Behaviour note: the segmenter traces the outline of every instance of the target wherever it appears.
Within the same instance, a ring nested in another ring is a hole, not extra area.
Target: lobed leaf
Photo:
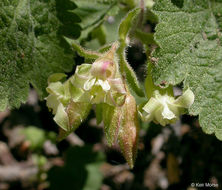
[[[199,115],[200,124],[204,131],[209,134],[215,133],[218,139],[222,140],[222,72],[222,59],[221,32],[221,21],[222,1],[200,0],[192,1],[184,0],[182,7],[172,3],[170,0],[157,0],[152,11],[157,15],[159,22],[156,28],[155,39],[159,46],[156,50],[153,55],[156,61],[153,71],[153,78],[156,84],[158,85],[162,83],[176,85],[183,81],[185,88],[189,87],[195,94],[195,101],[189,110],[189,113],[195,115]]]
[[[69,48],[62,38],[62,34],[66,34],[66,18],[58,18],[57,15],[63,15],[68,12],[68,10],[75,8],[75,5],[66,0],[62,3],[58,0],[40,1],[42,0],[18,0],[10,1],[4,0],[0,2],[0,44],[1,48],[0,55],[0,111],[1,111],[7,108],[19,107],[21,103],[26,102],[30,84],[36,88],[40,97],[44,97],[46,95],[47,79],[52,73],[59,72],[67,72],[71,71],[73,63],[73,56]],[[75,30],[74,36],[79,36],[79,26],[73,26]],[[72,18],[78,21],[77,16]]]

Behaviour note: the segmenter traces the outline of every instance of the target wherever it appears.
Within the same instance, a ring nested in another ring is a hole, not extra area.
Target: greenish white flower
[[[48,80],[48,86],[46,89],[49,94],[50,95],[46,98],[47,104],[47,106],[52,109],[53,114],[55,114],[55,115],[54,119],[59,126],[65,130],[66,128],[67,130],[68,120],[68,116],[66,112],[66,107],[69,103],[71,96],[70,97],[69,86],[69,81],[62,83],[61,80],[66,77],[66,75],[61,73],[57,73],[52,75],[51,75]]]
[[[47,91],[49,95],[46,99],[48,108],[51,108],[54,115],[54,119],[57,124],[63,129],[62,134],[65,134],[77,128],[80,124],[86,117],[88,114],[92,104],[106,103],[115,106],[120,106],[124,103],[125,99],[126,90],[122,80],[118,74],[116,70],[116,65],[114,61],[114,56],[116,48],[116,45],[114,44],[111,49],[100,58],[96,60],[93,64],[83,64],[77,67],[75,74],[67,80],[62,82],[63,78],[67,78],[65,74],[59,73],[54,74],[49,77]]]
[[[46,89],[49,94],[50,95],[46,98],[47,104],[47,106],[52,109],[53,114],[55,115],[54,118],[55,122],[65,131],[69,132],[77,128],[80,124],[85,118],[87,116],[91,106],[89,103],[78,102],[74,102],[72,98],[72,85],[69,78],[66,82],[61,82],[62,79],[66,77],[66,75],[61,73],[58,73],[51,75],[48,80],[49,85],[48,85],[47,89]],[[77,91],[76,96],[80,95]]]
[[[158,90],[155,90],[152,97],[149,100],[140,110],[140,115],[143,120],[148,122],[153,121],[160,124],[164,126],[170,123],[174,123],[177,119],[178,120],[180,115],[184,113],[186,109],[187,109],[193,104],[194,100],[194,96],[193,92],[189,89],[187,89],[182,95],[177,98],[171,96],[166,93],[164,94],[160,94]]]
[[[73,97],[74,101],[85,102],[89,102],[92,104],[106,103],[114,106],[123,104],[125,99],[126,90],[122,80],[118,74],[116,70],[116,66],[113,58],[109,54],[114,52],[108,52],[105,56],[97,60],[92,64],[83,64],[77,67],[75,74],[72,78],[71,81],[73,85],[73,89],[76,94],[77,90],[81,95],[77,98]]]

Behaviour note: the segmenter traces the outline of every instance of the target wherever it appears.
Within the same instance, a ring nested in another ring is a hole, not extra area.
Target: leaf
[[[83,39],[87,38],[88,34],[95,28],[99,26],[104,20],[106,15],[110,14],[109,13],[113,14],[114,13],[119,13],[114,11],[113,12],[113,8],[117,6],[117,0],[107,1],[99,1],[79,0],[72,0],[77,6],[78,8],[74,10],[74,13],[78,15],[81,20],[81,21],[79,24],[82,29],[81,34],[81,35],[78,40],[80,43]]]
[[[163,82],[175,85],[183,81],[185,88],[189,87],[195,94],[195,101],[189,110],[189,113],[193,115],[199,115],[200,124],[205,132],[209,134],[215,133],[218,139],[222,140],[222,85],[222,58],[221,35],[219,31],[221,31],[221,19],[220,15],[222,11],[219,7],[222,7],[222,1],[198,0],[194,1],[184,0],[183,6],[181,8],[176,6],[169,0],[157,0],[152,11],[157,15],[159,22],[156,28],[155,39],[159,46],[156,50],[153,55],[157,61],[153,70],[153,78],[157,86]]]
[[[143,97],[144,95],[143,91],[140,87],[140,85],[138,81],[135,73],[127,61],[125,57],[125,49],[128,44],[127,43],[127,36],[133,23],[133,19],[139,14],[140,10],[141,9],[137,8],[129,12],[126,16],[121,23],[119,27],[119,39],[120,45],[117,51],[119,58],[120,71],[124,77],[126,77],[127,82],[131,90],[132,90],[139,96]]]
[[[38,0],[22,0],[8,1],[4,0],[0,2],[0,44],[1,48],[0,55],[0,110],[4,110],[7,107],[12,108],[21,106],[19,104],[26,102],[30,84],[36,88],[40,97],[44,97],[46,93],[45,89],[47,85],[47,79],[50,74],[57,72],[67,72],[71,71],[73,63],[73,57],[68,47],[68,46],[62,38],[63,32],[65,32],[65,17],[62,21],[56,16],[58,15],[67,12],[68,9],[74,9],[75,5],[67,7],[66,8],[68,0],[64,1],[59,10],[58,8],[59,0],[55,1],[55,0],[44,1]],[[75,36],[78,36],[79,26],[75,26]]]
[[[25,128],[21,131],[22,133],[23,135],[24,133],[25,139],[26,140],[30,142],[30,148],[33,150],[38,150],[42,148],[45,141],[47,140],[45,131],[41,129],[34,126],[29,126]]]

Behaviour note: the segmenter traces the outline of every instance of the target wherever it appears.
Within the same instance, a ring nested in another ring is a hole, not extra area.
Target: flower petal
[[[50,94],[46,99],[46,101],[47,107],[51,108],[53,112],[53,114],[56,114],[59,103],[60,103],[59,100],[58,100],[56,95]]]
[[[148,121],[152,121],[154,117],[154,113],[155,113],[157,109],[162,107],[161,103],[154,98],[152,97],[144,106],[142,109],[143,110],[146,112],[142,114],[143,120]]]
[[[176,116],[169,108],[167,104],[166,103],[163,107],[162,115],[164,119],[165,119],[172,120],[170,119],[176,118]]]
[[[77,66],[76,71],[73,77],[71,77],[71,80],[70,78],[72,84],[77,87],[79,88],[83,88],[86,81],[92,78],[91,73],[90,75],[90,70],[92,65],[90,64],[83,64],[79,66]]]
[[[182,95],[175,100],[174,104],[175,104],[179,107],[189,108],[192,104],[193,104],[194,100],[195,97],[193,92],[189,89],[187,89]]]
[[[96,82],[96,78],[94,78],[87,80],[84,84],[84,85],[83,89],[87,91],[90,90],[95,83]]]
[[[65,110],[65,108],[62,103],[60,103],[57,109],[56,115],[54,117],[55,122],[63,129],[66,131],[69,129],[69,121],[68,116]]]
[[[97,81],[100,86],[101,86],[104,91],[106,91],[110,90],[110,86],[107,80],[104,81],[99,79],[98,81]]]

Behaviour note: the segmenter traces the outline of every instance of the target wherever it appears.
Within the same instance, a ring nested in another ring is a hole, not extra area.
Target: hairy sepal
[[[127,38],[131,28],[134,20],[139,13],[141,9],[137,8],[128,13],[126,17],[124,18],[119,27],[119,43],[120,43],[117,53],[119,60],[120,71],[124,78],[126,78],[128,84],[131,90],[133,90],[138,96],[143,97],[144,95],[144,93],[140,86],[135,73],[127,61],[125,57],[126,57],[125,53],[125,49],[127,46],[128,45]]]

